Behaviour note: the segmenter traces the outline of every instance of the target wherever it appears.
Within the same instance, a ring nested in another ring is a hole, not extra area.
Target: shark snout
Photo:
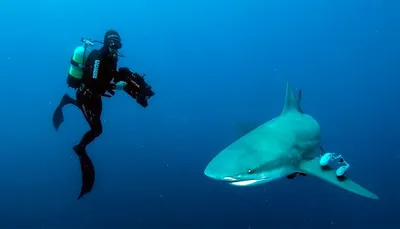
[[[212,163],[211,163],[209,164],[208,164],[204,171],[204,173],[207,177],[218,180],[220,179],[218,175],[216,173],[213,168]]]
[[[215,160],[212,160],[207,166],[204,171],[204,173],[206,176],[215,180],[226,180],[225,178],[231,174],[228,175],[224,165],[217,162],[219,161]]]
[[[224,166],[221,166],[221,164],[211,162],[206,168],[204,171],[204,173],[206,176],[215,180],[217,180],[231,183],[234,182],[245,180],[249,180],[241,176],[231,175],[235,173],[230,173],[228,167]]]
[[[232,181],[231,179],[239,180],[237,179],[243,179],[242,175],[247,176],[246,171],[248,170],[247,167],[249,167],[248,163],[244,163],[243,156],[247,151],[241,150],[237,150],[233,151],[229,150],[225,150],[219,154],[211,160],[205,169],[204,174],[208,177],[217,180],[228,181]]]
[[[216,171],[213,171],[213,170],[212,166],[206,166],[208,167],[204,170],[204,174],[208,177],[215,180],[223,181],[228,182],[232,182],[237,181],[237,178],[236,178],[229,176],[225,176],[222,174]]]

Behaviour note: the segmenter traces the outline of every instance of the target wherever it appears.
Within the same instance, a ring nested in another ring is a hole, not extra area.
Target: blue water
[[[2,93],[0,119],[1,150],[0,159],[0,228],[141,228],[148,229],[189,228],[220,229],[315,228],[397,228],[400,201],[398,172],[400,153],[398,145],[400,124],[398,117],[400,97],[398,93],[400,49],[400,1],[371,1],[226,0],[161,1],[47,0],[32,1],[14,0],[0,2],[0,28]],[[281,112],[286,81],[303,90],[302,108],[320,122],[325,150],[341,152],[352,165],[349,176],[381,197],[379,201],[362,198],[309,176],[290,180],[284,179],[256,187],[238,188],[212,180],[203,175],[204,167],[217,153],[240,136],[237,123],[264,122]],[[65,86],[70,57],[82,36],[100,40],[107,29],[117,29],[122,36],[124,57],[118,63],[146,75],[156,93],[145,110],[121,91],[109,99],[104,99],[103,122],[104,133],[87,149],[96,168],[96,183],[92,192],[77,202],[81,181],[79,163],[71,148],[89,128],[81,113],[74,107],[65,108],[65,121],[59,131],[55,131],[51,122],[53,111],[64,93],[74,93]]]

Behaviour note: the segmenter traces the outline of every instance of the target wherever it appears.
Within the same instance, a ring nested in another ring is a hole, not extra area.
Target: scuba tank
[[[94,46],[94,42],[84,38],[80,40],[84,43],[80,46],[76,47],[73,54],[71,58],[67,81],[68,86],[74,88],[79,88],[81,84],[82,78],[84,73],[84,69],[86,61],[91,51],[87,49],[93,46]]]
[[[80,46],[76,47],[73,54],[71,58],[69,72],[68,71],[67,83],[69,87],[75,88],[75,89],[80,87],[81,85],[84,72],[85,65],[88,58],[90,54],[95,43],[104,44],[103,42],[95,40],[93,41],[89,40],[91,39],[82,38],[81,41],[83,44]],[[122,53],[118,52],[118,56],[123,57],[125,56]]]

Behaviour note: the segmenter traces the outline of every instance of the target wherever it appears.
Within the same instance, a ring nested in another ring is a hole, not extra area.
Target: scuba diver
[[[80,161],[82,174],[82,185],[80,194],[78,200],[86,194],[90,192],[94,184],[95,174],[93,164],[86,152],[86,147],[98,137],[102,134],[103,129],[101,120],[102,106],[102,97],[111,97],[115,94],[114,90],[123,90],[138,102],[143,108],[148,106],[147,100],[155,94],[149,85],[144,80],[145,77],[131,71],[125,67],[117,69],[118,56],[123,56],[118,52],[122,47],[121,38],[118,32],[114,30],[108,30],[105,34],[103,42],[97,41],[91,41],[87,39],[82,39],[83,45],[76,48],[72,57],[67,82],[68,86],[76,90],[76,99],[72,98],[67,94],[63,96],[53,115],[53,125],[57,131],[64,120],[62,108],[70,103],[81,110],[90,128],[83,136],[79,143],[72,148],[78,156]],[[101,49],[90,49],[96,43],[103,43]]]

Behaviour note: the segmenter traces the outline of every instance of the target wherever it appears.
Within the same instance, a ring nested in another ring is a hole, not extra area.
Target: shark
[[[311,115],[304,113],[291,85],[287,81],[286,88],[286,95],[282,112],[276,117],[256,127],[229,145],[219,153],[209,162],[204,171],[205,175],[210,178],[228,183],[235,186],[251,186],[264,184],[279,179],[286,177],[290,177],[296,174],[313,176],[338,187],[363,197],[371,199],[378,200],[378,196],[350,179],[346,174],[340,177],[336,176],[336,170],[331,166],[320,166],[321,152],[321,129],[319,124]]]

